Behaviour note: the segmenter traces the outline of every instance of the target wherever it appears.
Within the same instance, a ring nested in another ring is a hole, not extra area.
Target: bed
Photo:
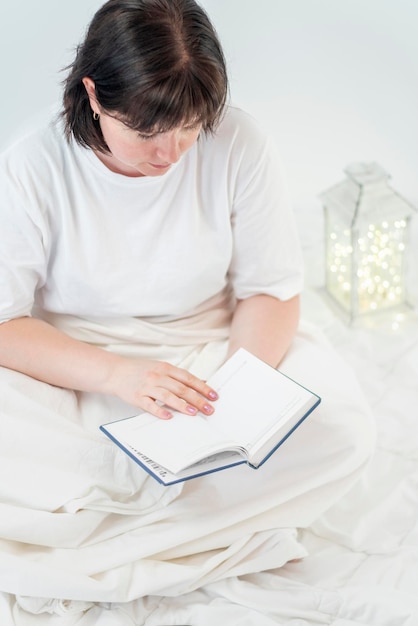
[[[299,539],[307,555],[292,559],[279,568],[270,569],[266,560],[264,571],[212,581],[177,597],[152,596],[122,604],[39,600],[37,605],[32,602],[28,613],[24,600],[5,593],[0,594],[0,626],[64,625],[69,626],[207,626],[215,624],[249,626],[418,626],[418,317],[412,309],[396,332],[382,325],[375,328],[349,327],[336,315],[322,295],[322,228],[320,207],[315,206],[297,211],[307,268],[307,283],[302,302],[303,317],[319,327],[354,370],[373,411],[377,425],[377,441],[375,453],[360,480],[335,504],[313,524],[299,532]]]

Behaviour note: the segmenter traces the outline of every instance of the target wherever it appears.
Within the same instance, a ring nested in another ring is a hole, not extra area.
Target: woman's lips
[[[151,166],[157,169],[165,169],[171,166],[171,163],[165,164],[158,164],[150,163]]]

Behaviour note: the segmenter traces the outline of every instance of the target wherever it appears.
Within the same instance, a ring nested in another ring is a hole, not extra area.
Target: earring
[[[93,112],[93,118],[95,121],[99,120],[99,114],[97,112]]]

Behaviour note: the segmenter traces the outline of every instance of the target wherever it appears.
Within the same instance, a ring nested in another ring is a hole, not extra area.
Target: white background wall
[[[391,174],[393,186],[418,205],[418,0],[202,0],[221,37],[229,66],[233,100],[255,115],[275,137],[285,164],[295,205],[305,207],[316,202],[318,193],[343,177],[342,169],[350,162],[357,160],[376,160]],[[82,37],[88,21],[103,0],[37,0],[21,0],[15,3],[2,1],[0,7],[0,66],[1,86],[0,147],[6,144],[19,128],[45,116],[45,111],[59,98],[62,75],[58,70],[71,61],[73,48]]]

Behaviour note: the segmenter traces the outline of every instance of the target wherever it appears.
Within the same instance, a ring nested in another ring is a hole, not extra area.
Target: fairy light
[[[346,169],[349,179],[321,195],[324,201],[326,234],[326,289],[333,298],[348,314],[351,320],[357,316],[397,308],[406,302],[405,273],[405,261],[410,218],[413,208],[387,185],[388,175],[376,164],[355,164]],[[393,321],[393,328],[399,327],[400,318]]]
[[[358,312],[362,314],[384,308],[395,306],[404,300],[404,289],[402,285],[402,279],[404,268],[404,262],[403,253],[405,249],[405,240],[407,224],[406,220],[386,220],[378,224],[369,224],[367,232],[357,238],[357,268],[353,269],[353,247],[351,243],[351,232],[347,229],[337,229],[330,232],[329,239],[327,264],[329,268],[328,281],[328,289],[337,300],[345,307],[349,307],[352,290],[356,289],[358,300]]]

